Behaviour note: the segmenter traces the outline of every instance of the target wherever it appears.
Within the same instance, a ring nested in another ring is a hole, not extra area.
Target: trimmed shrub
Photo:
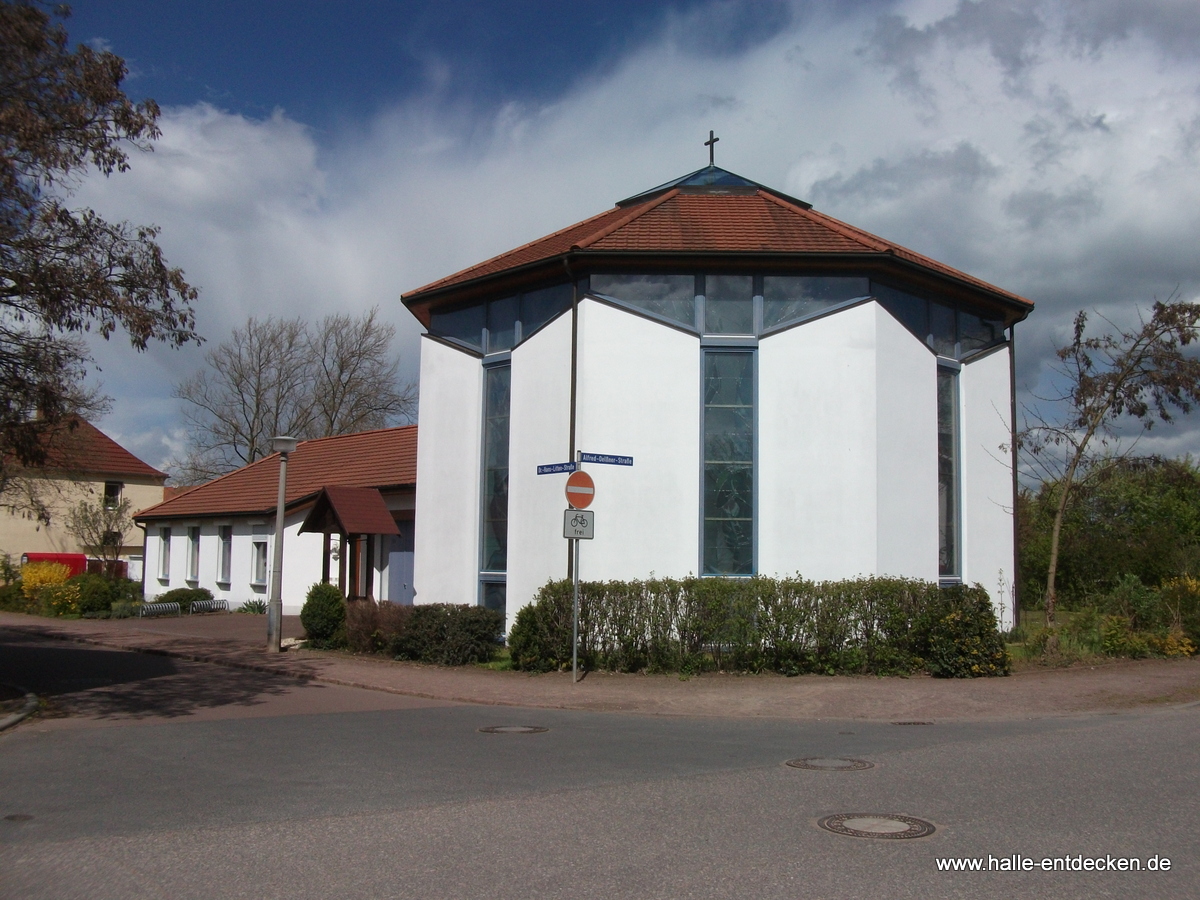
[[[67,583],[75,585],[79,591],[79,609],[81,614],[87,618],[99,614],[106,616],[110,613],[112,605],[115,599],[113,585],[106,577],[96,574],[86,574],[71,577]]]
[[[191,604],[198,601],[213,600],[213,595],[208,588],[176,588],[157,596],[154,602],[177,602],[180,606],[181,613],[186,614],[190,611]]]
[[[925,669],[930,661],[940,674],[1007,674],[1008,664],[986,590],[978,586],[947,588],[911,579],[872,578],[816,583],[798,578],[693,578],[580,584],[580,661],[585,667],[624,671],[774,671],[792,675],[806,672],[887,674]],[[546,671],[570,664],[571,652],[572,586],[566,580],[543,585],[534,603],[520,611],[507,640],[515,669]]]
[[[406,628],[411,615],[412,607],[388,602],[377,603],[372,600],[359,600],[347,604],[346,617],[346,636],[349,649],[358,653],[377,653],[387,651]]]
[[[446,665],[463,665],[490,661],[498,648],[503,626],[503,614],[498,611],[476,606],[440,604],[407,607],[405,626],[391,639],[389,649],[394,658]]]
[[[310,588],[300,614],[301,623],[305,630],[306,637],[312,646],[331,649],[345,644],[346,602],[341,592],[335,585],[318,582]]]

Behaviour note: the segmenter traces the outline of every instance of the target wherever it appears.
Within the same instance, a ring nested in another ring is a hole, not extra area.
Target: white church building
[[[1032,302],[818,212],[807,204],[713,165],[621,202],[613,209],[404,295],[403,302],[428,330],[422,339],[414,574],[415,603],[476,603],[505,610],[508,626],[547,580],[568,577],[572,562],[563,531],[565,473],[539,474],[539,466],[574,461],[578,453],[619,457],[633,465],[582,464],[594,481],[595,537],[581,545],[580,578],[598,580],[697,575],[719,577],[800,575],[816,580],[882,575],[983,584],[1006,623],[1012,621],[1014,572],[1013,327],[1032,311]]]

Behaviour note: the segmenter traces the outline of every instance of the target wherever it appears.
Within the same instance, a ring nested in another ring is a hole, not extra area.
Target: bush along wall
[[[1010,664],[987,592],[979,585],[946,587],[911,579],[873,578],[818,583],[799,578],[692,578],[580,584],[580,659],[585,668],[627,672],[772,671],[788,674],[897,674],[924,670],[938,677],[973,677],[1009,674]],[[532,604],[520,610],[507,640],[515,669],[550,671],[571,664],[572,584],[565,580],[545,584]]]

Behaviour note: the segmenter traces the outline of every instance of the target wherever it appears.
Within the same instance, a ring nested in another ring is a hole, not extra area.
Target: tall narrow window
[[[169,580],[170,574],[170,558],[171,530],[168,526],[159,529],[159,570],[158,577],[162,580]]]
[[[268,549],[266,525],[253,525],[252,530],[252,584],[256,586],[266,586],[268,568],[267,563]]]
[[[231,579],[232,535],[232,526],[228,525],[218,526],[219,546],[218,573],[218,581],[224,584],[230,583]]]
[[[754,355],[752,351],[721,351],[704,353],[703,573],[707,575],[752,575],[754,563],[754,422],[755,416]]]
[[[939,575],[944,578],[955,578],[960,575],[959,502],[959,428],[957,370],[946,366],[939,366],[937,372],[938,481]]]
[[[508,364],[485,368],[485,416],[483,442],[483,474],[481,568],[481,604],[504,612],[506,604],[504,579],[496,577],[506,572],[507,562],[508,476],[509,423],[511,368]]]
[[[187,580],[193,582],[198,581],[199,571],[200,541],[200,527],[188,527],[188,547]]]

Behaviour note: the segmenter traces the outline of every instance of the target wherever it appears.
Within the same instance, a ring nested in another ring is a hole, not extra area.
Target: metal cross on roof
[[[709,148],[709,165],[714,166],[714,146],[720,139],[714,136],[714,132],[710,130],[709,140],[703,143]]]

